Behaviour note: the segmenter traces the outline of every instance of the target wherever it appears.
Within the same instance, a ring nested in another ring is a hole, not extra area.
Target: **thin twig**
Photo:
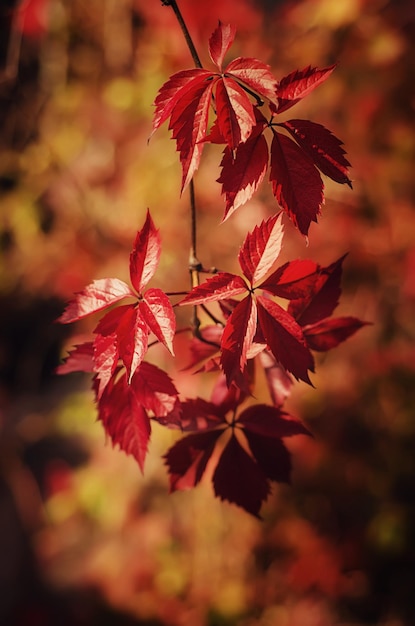
[[[194,63],[197,68],[202,68],[202,65],[194,44],[186,25],[183,18],[180,10],[177,4],[176,0],[162,0],[162,4],[166,6],[170,6],[173,10],[181,28],[190,52],[192,56]]]

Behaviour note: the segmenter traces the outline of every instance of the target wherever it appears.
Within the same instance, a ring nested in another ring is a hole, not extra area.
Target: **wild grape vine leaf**
[[[155,100],[155,112],[153,122],[153,133],[170,117],[169,127],[176,142],[182,166],[182,192],[199,166],[203,148],[207,135],[210,111],[214,105],[218,131],[231,152],[248,140],[256,123],[254,107],[247,93],[256,95],[257,100],[264,98],[277,105],[276,91],[277,81],[272,75],[269,66],[256,59],[241,57],[234,59],[223,69],[224,58],[234,40],[235,30],[232,26],[220,23],[209,39],[209,51],[212,62],[216,65],[217,71],[210,71],[200,68],[181,71],[171,76],[167,82],[161,87]]]
[[[268,121],[264,114],[255,106],[255,114],[256,122],[247,141],[233,150],[225,146],[221,163],[221,174],[217,181],[222,184],[222,193],[225,198],[225,220],[239,207],[249,200],[258,188],[264,178],[268,165],[270,166],[269,178],[275,198],[280,206],[289,216],[302,234],[307,235],[311,221],[317,222],[324,199],[324,187],[319,170],[338,183],[346,183],[351,186],[347,171],[350,164],[345,157],[345,151],[342,147],[342,142],[323,126],[310,121],[294,119],[278,124],[276,116],[291,107],[329,77],[335,66],[321,69],[308,67],[301,71],[291,73],[280,81],[277,87],[277,105],[270,100],[271,117]],[[207,140],[216,143],[226,143],[220,132],[216,125]],[[272,140],[269,149],[264,134],[270,128]],[[277,131],[278,127],[284,129],[294,140],[282,133]]]
[[[95,330],[96,337],[93,346],[93,357],[99,382],[98,397],[100,397],[112,376],[120,358],[127,371],[129,384],[137,368],[144,359],[148,346],[148,337],[151,332],[173,354],[173,339],[175,332],[175,315],[169,300],[162,290],[153,288],[143,291],[155,272],[159,262],[161,247],[159,232],[155,227],[149,212],[143,227],[137,234],[130,257],[130,278],[135,291],[124,282],[115,278],[96,280],[76,295],[68,305],[58,321],[62,323],[70,323],[107,308],[127,297],[134,297],[134,302],[111,310],[101,319]]]
[[[314,371],[314,360],[307,346],[300,326],[291,314],[283,309],[278,303],[263,295],[256,295],[256,290],[265,290],[270,294],[279,295],[278,280],[282,279],[282,290],[286,297],[289,291],[288,285],[277,272],[274,283],[270,278],[263,280],[272,268],[280,252],[283,232],[282,214],[266,219],[246,236],[238,257],[242,272],[245,278],[225,272],[219,273],[193,289],[179,304],[204,304],[208,302],[226,300],[237,295],[244,295],[243,299],[236,304],[227,320],[221,339],[221,355],[220,362],[229,385],[233,382],[242,387],[244,386],[244,370],[256,333],[259,331],[277,361],[297,378],[310,383],[308,371]],[[298,279],[293,292],[294,296],[298,295],[298,283]]]
[[[216,463],[212,479],[214,490],[217,497],[235,504],[258,518],[261,506],[271,491],[271,482],[289,482],[291,470],[290,454],[281,439],[301,434],[310,435],[304,425],[276,407],[260,404],[248,407],[237,414],[239,408],[246,396],[232,385],[225,395],[221,394],[221,400],[214,402],[215,389],[210,403],[199,398],[182,402],[185,431],[193,431],[171,447],[165,455],[165,460],[170,476],[170,490],[174,491],[192,488],[200,482],[210,462]],[[220,439],[226,443],[220,449],[217,444]]]

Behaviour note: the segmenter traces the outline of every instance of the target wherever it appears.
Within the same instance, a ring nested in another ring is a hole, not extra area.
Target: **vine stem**
[[[194,63],[197,68],[202,68],[202,65],[196,49],[192,39],[177,3],[176,0],[162,0],[162,4],[165,6],[170,6],[174,12],[178,22],[181,28],[190,52],[192,56]]]
[[[202,269],[202,265],[198,259],[197,254],[197,220],[196,209],[195,188],[193,178],[189,182],[190,199],[191,221],[191,243],[189,255],[189,268],[191,289],[199,284],[199,273]],[[176,0],[161,0],[164,6],[170,6],[174,13],[182,31],[196,68],[202,69],[202,64],[193,41]],[[200,326],[200,321],[197,312],[197,306],[193,306],[192,326],[196,334]]]

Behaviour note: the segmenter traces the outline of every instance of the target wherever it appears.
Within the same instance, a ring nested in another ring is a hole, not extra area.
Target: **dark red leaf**
[[[211,430],[206,432],[188,435],[176,443],[164,456],[165,460],[170,476],[170,490],[172,491],[189,489],[198,484],[204,474],[207,464],[210,459],[217,441],[223,432],[223,430]]]
[[[151,426],[145,409],[138,403],[127,382],[125,374],[118,381],[107,386],[98,404],[99,412],[99,418],[102,422],[106,433],[110,438],[114,446],[118,445],[125,453],[133,456],[137,461],[142,472],[143,471],[151,430]]]
[[[317,217],[320,213],[323,200],[323,190],[324,186],[319,173],[310,157],[289,138],[273,131],[273,138],[271,148],[271,161],[270,180],[272,184],[273,192],[280,206],[284,209],[303,235],[307,235],[311,221],[317,222]]]
[[[174,355],[173,344],[173,340],[176,328],[176,320],[172,306],[166,294],[160,289],[153,288],[146,291],[144,298],[139,304],[141,314],[148,326],[160,342],[164,344],[169,351]]]
[[[288,311],[297,321],[302,326],[313,324],[330,316],[337,307],[341,293],[341,286],[342,264],[346,254],[332,264],[324,268],[320,268],[320,272],[316,274],[314,284],[300,299],[291,300],[288,307]]]
[[[224,412],[221,406],[213,402],[209,402],[201,398],[195,398],[193,399],[188,399],[182,402],[182,412],[181,427],[183,431],[203,431],[215,429],[219,426],[223,426],[227,424],[224,418]]]
[[[236,295],[241,295],[247,291],[247,286],[244,280],[239,276],[225,272],[221,272],[213,276],[200,285],[193,288],[191,292],[179,303],[180,305],[189,304],[203,304],[224,299],[230,298]]]
[[[278,439],[270,438],[266,435],[259,434],[251,431],[245,431],[246,435],[251,452],[263,473],[269,480],[281,483],[290,483],[291,473],[291,456],[283,442]]]
[[[82,371],[91,373],[94,371],[93,352],[93,342],[87,342],[77,345],[71,350],[69,351],[68,355],[60,365],[55,370],[57,374],[65,374]]]
[[[332,319],[326,319],[306,327],[303,330],[307,344],[311,350],[320,351],[326,351],[335,347],[359,330],[368,323],[353,317],[340,317]]]
[[[276,96],[277,82],[270,70],[270,66],[257,59],[253,58],[239,57],[230,62],[225,69],[225,73],[232,76],[245,85],[251,90],[257,94],[275,103],[277,102]]]
[[[276,296],[291,300],[307,296],[314,286],[321,266],[311,260],[295,260],[286,263],[279,268],[264,281],[258,287]]]
[[[207,126],[213,88],[216,80],[208,80],[204,77],[199,77],[186,89],[186,93],[177,101],[171,114],[169,127],[172,131],[172,135],[176,142],[182,166],[182,180],[181,191],[183,191],[193,176],[199,165],[206,135]]]
[[[63,314],[56,320],[61,323],[69,323],[77,321],[89,315],[99,311],[129,296],[136,297],[136,295],[126,283],[116,278],[107,278],[94,281],[82,290],[76,294],[74,299],[69,302]]]
[[[262,279],[269,271],[274,264],[279,255],[281,249],[283,233],[282,213],[275,215],[262,222],[259,226],[255,226],[253,230],[247,235],[238,255],[238,259],[243,273],[252,285]]]
[[[221,361],[221,365],[226,376],[228,387],[233,382],[239,386],[244,385],[242,376],[247,359],[247,353],[252,344],[255,333],[257,322],[257,309],[255,300],[249,295],[242,300],[236,307],[227,321],[222,337],[221,348],[222,348]]]
[[[255,404],[244,410],[238,417],[237,423],[244,426],[244,432],[250,431],[268,437],[280,439],[280,438],[293,436],[301,434],[306,435],[310,435],[310,433],[300,421],[294,419],[276,407],[264,404]]]
[[[309,66],[301,70],[297,70],[282,78],[277,87],[278,108],[276,112],[281,113],[291,107],[303,98],[310,94],[315,88],[326,80],[331,74],[335,68],[335,64],[326,68],[319,69]]]
[[[132,284],[139,294],[140,294],[154,274],[159,262],[161,251],[161,245],[159,232],[155,226],[148,210],[147,215],[143,228],[137,233],[132,251],[130,255],[130,276]]]
[[[253,458],[244,450],[234,435],[232,435],[221,455],[213,476],[213,484],[216,496],[237,505],[258,518],[259,512],[262,504],[270,493],[270,485],[265,475]]]
[[[147,362],[143,361],[134,374],[131,380],[131,388],[138,402],[143,405],[146,409],[153,412],[155,416],[160,417],[166,416],[175,409],[178,393],[171,379],[168,374],[155,365]]]
[[[321,125],[310,121],[304,120],[293,119],[280,124],[283,127],[290,133],[301,147],[312,159],[321,172],[340,184],[345,183],[352,187],[348,174],[349,161],[345,157],[345,150],[342,148],[343,142],[331,133],[328,129]]]
[[[298,379],[311,383],[307,371],[314,371],[314,360],[306,344],[301,328],[290,314],[279,306],[278,304],[262,296],[258,296],[258,322],[269,348],[277,360],[290,372]]]
[[[234,26],[227,24],[223,24],[219,21],[218,26],[212,34],[209,40],[209,51],[210,57],[213,62],[218,68],[221,73],[222,71],[222,65],[225,56],[234,41],[236,30]]]
[[[225,196],[226,202],[224,217],[224,221],[238,208],[244,204],[251,198],[258,188],[264,177],[268,164],[268,146],[265,137],[260,133],[254,131],[246,142],[239,145],[234,156],[229,147],[225,148],[221,164],[222,169],[221,174],[217,181],[222,184],[221,194]]]

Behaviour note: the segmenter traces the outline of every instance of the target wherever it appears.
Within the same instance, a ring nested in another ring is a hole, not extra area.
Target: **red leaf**
[[[182,417],[181,426],[183,431],[203,431],[215,429],[219,426],[225,426],[226,422],[224,418],[224,411],[221,406],[213,402],[209,402],[201,398],[186,399],[182,404]]]
[[[211,430],[202,433],[192,434],[185,437],[177,442],[164,456],[165,460],[170,476],[170,489],[171,491],[188,489],[198,484],[204,473],[217,441],[223,432],[223,430]]]
[[[277,114],[287,110],[303,98],[311,93],[315,88],[326,80],[331,74],[335,68],[335,64],[326,68],[319,69],[308,66],[302,70],[298,70],[293,72],[281,79],[277,87],[278,107]]]
[[[251,90],[272,102],[276,102],[276,96],[277,82],[270,70],[270,66],[254,58],[239,57],[230,62],[226,68],[225,73],[231,76],[247,86]]]
[[[111,380],[117,366],[119,358],[119,354],[116,334],[100,335],[99,333],[95,338],[93,345],[94,352],[93,354],[94,370],[97,375],[97,386],[96,391],[97,399],[100,399],[105,389]]]
[[[173,344],[173,340],[176,328],[176,320],[172,306],[166,294],[161,289],[148,289],[144,296],[144,300],[139,303],[140,312],[148,326],[160,342],[164,344],[169,351],[174,355]]]
[[[292,300],[289,304],[288,311],[298,322],[302,326],[313,324],[331,315],[337,306],[341,293],[341,286],[342,264],[346,254],[328,267],[320,268],[319,273],[315,277],[314,283],[307,292],[301,298]]]
[[[156,365],[143,361],[137,369],[131,380],[131,387],[138,402],[143,405],[146,409],[153,412],[155,416],[162,417],[167,415],[172,412],[175,408],[178,393],[170,377]]]
[[[171,76],[167,82],[161,87],[154,103],[156,108],[153,123],[153,134],[170,116],[173,109],[177,103],[185,94],[187,90],[192,89],[194,85],[194,81],[199,82],[212,76],[212,72],[198,68],[178,72]]]
[[[99,311],[129,296],[137,297],[136,295],[126,283],[116,278],[106,278],[94,281],[82,290],[76,294],[74,299],[70,301],[62,314],[57,321],[61,323],[69,323],[77,321],[89,315]]]
[[[263,404],[255,404],[244,410],[239,416],[237,422],[243,425],[245,434],[249,431],[268,437],[277,438],[289,437],[301,434],[306,435],[310,435],[310,433],[300,421],[293,419],[276,407]]]
[[[317,217],[320,213],[323,200],[323,184],[319,173],[312,161],[293,141],[283,135],[273,131],[273,138],[271,148],[271,161],[270,180],[272,184],[274,194],[280,206],[285,210],[302,234],[307,235],[311,221],[317,222]]]
[[[220,133],[224,138],[229,148],[233,150],[237,148],[239,144],[245,142],[249,137],[256,122],[253,106],[246,92],[238,84],[235,80],[225,76],[217,82],[216,93],[216,98],[217,120]]]
[[[320,267],[317,263],[309,260],[295,260],[286,263],[279,268],[262,283],[258,287],[276,296],[288,299],[297,299],[308,295],[308,294],[314,286]]]
[[[266,435],[259,434],[251,431],[245,431],[245,432],[251,452],[263,473],[270,480],[277,482],[290,483],[291,471],[291,456],[282,441],[274,438],[270,438]]]
[[[213,89],[216,80],[208,80],[204,77],[198,77],[186,90],[175,105],[171,114],[169,127],[172,131],[172,135],[176,142],[182,166],[182,181],[181,192],[185,189],[199,165],[207,129],[209,111]]]
[[[352,335],[363,326],[368,324],[354,317],[341,317],[333,319],[325,319],[312,325],[302,328],[307,344],[311,350],[320,351],[326,351],[335,347]]]
[[[222,170],[217,182],[222,183],[221,194],[225,195],[226,203],[224,216],[224,220],[228,218],[234,211],[249,200],[257,190],[264,177],[268,164],[268,146],[265,138],[262,134],[263,124],[258,124],[254,129],[251,135],[246,142],[239,145],[234,156],[228,146],[225,148],[221,164]]]
[[[220,325],[209,325],[199,330],[201,338],[195,337],[191,338],[189,349],[191,354],[191,362],[186,366],[185,370],[191,369],[209,359],[214,355],[218,353],[220,348],[220,343],[223,331],[223,327]]]
[[[146,411],[137,401],[126,380],[126,376],[124,375],[115,383],[107,386],[98,404],[99,410],[99,418],[102,422],[106,433],[110,438],[114,446],[118,445],[125,453],[133,456],[137,461],[142,472],[148,447],[148,443],[151,431],[151,426]]]
[[[340,184],[346,183],[352,187],[348,174],[349,161],[345,158],[345,150],[342,148],[343,142],[331,133],[328,129],[321,125],[310,121],[293,119],[280,124],[279,125],[285,128],[294,138],[302,148],[312,159],[321,172]]]
[[[263,221],[260,225],[255,227],[252,232],[248,233],[238,255],[238,259],[243,273],[250,282],[251,286],[263,278],[268,272],[274,264],[279,254],[281,249],[283,233],[282,213],[275,215]]]
[[[91,373],[94,371],[93,354],[93,342],[86,342],[82,344],[74,346],[73,350],[69,351],[68,355],[60,365],[55,370],[57,374],[65,374],[82,371]]]
[[[146,353],[148,344],[148,327],[138,308],[130,307],[123,316],[117,328],[117,338],[119,353],[127,371],[129,384],[135,371],[142,361]]]
[[[257,322],[257,309],[255,300],[249,295],[242,300],[236,307],[227,321],[225,328],[223,332],[221,346],[222,350],[221,359],[221,365],[226,376],[228,387],[233,382],[239,386],[244,385],[242,375],[247,359],[247,354],[249,349],[252,344],[255,333]]]
[[[203,304],[229,298],[247,292],[247,286],[244,280],[239,276],[225,272],[221,272],[212,276],[199,286],[194,287],[190,293],[179,303],[180,305],[189,304]]]
[[[209,40],[209,51],[210,57],[215,65],[216,65],[221,73],[222,70],[222,66],[224,58],[231,46],[234,40],[236,31],[234,26],[227,24],[223,24],[219,21],[218,26],[212,34]]]
[[[248,512],[257,517],[262,504],[270,492],[269,482],[257,463],[241,446],[233,434],[221,455],[213,476],[213,484],[216,496],[239,506]]]
[[[314,360],[306,344],[301,328],[290,314],[279,306],[278,304],[262,296],[258,296],[258,322],[269,348],[277,360],[290,372],[297,378],[309,383],[308,370],[314,371]]]
[[[260,362],[263,368],[272,402],[278,408],[282,406],[291,393],[291,389],[293,384],[292,378],[288,374],[284,368],[277,362],[275,358],[269,350],[263,350],[260,355]]]
[[[140,294],[154,274],[159,262],[161,251],[161,245],[159,232],[155,227],[148,210],[146,218],[143,228],[137,233],[132,251],[130,255],[130,276],[132,284],[139,294]]]

